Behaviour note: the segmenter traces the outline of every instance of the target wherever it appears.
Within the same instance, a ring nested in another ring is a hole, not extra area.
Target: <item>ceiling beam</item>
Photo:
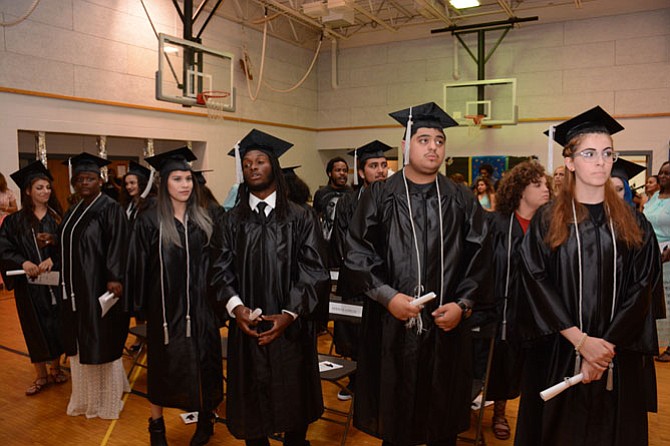
[[[320,31],[329,36],[345,40],[347,39],[347,37],[327,27],[303,13],[281,3],[275,0],[256,0],[261,4],[292,17]]]
[[[347,5],[351,7],[356,11],[365,16],[369,19],[378,24],[379,24],[388,30],[397,33],[398,29],[386,23],[386,22],[375,15],[369,12],[364,8],[360,6],[354,1],[347,1]]]
[[[515,17],[515,15],[514,11],[511,8],[506,2],[505,0],[497,0],[498,5],[502,8],[507,15],[509,19]]]
[[[428,9],[438,18],[444,22],[451,27],[451,26],[455,26],[455,22],[450,18],[446,14],[446,10],[445,12],[441,11],[434,6],[431,2],[424,0],[415,0],[420,4]]]

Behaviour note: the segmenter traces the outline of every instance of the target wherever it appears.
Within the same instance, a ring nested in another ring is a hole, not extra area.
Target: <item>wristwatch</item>
[[[466,301],[462,300],[460,300],[455,303],[461,308],[462,312],[462,320],[465,320],[469,318],[472,314],[472,307],[470,307]]]

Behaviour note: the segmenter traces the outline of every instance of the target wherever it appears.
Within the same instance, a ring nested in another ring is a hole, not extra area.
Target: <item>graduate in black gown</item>
[[[234,319],[229,327],[226,412],[228,428],[235,437],[246,441],[246,445],[269,445],[267,437],[275,432],[285,432],[285,445],[309,445],[305,439],[308,425],[320,417],[323,410],[314,325],[310,319],[324,290],[329,287],[329,276],[319,253],[318,225],[308,210],[288,200],[286,187],[277,158],[293,145],[254,129],[239,144],[244,180],[239,189],[240,203],[225,215],[223,225],[215,230],[212,245],[212,299]],[[262,318],[250,320],[251,312],[258,308],[262,310]]]
[[[211,190],[207,185],[207,181],[204,174],[205,172],[209,172],[212,170],[200,170],[198,171],[194,171],[194,175],[199,187],[199,195],[200,193],[199,205],[207,210],[212,218],[213,224],[218,225],[221,221],[225,210],[218,201]]]
[[[62,328],[65,351],[70,358],[72,381],[72,393],[67,411],[68,415],[83,415],[108,419],[117,419],[122,407],[121,394],[129,389],[121,358],[129,324],[129,315],[123,303],[118,301],[103,315],[99,298],[108,292],[113,293],[113,299],[123,299],[127,248],[128,224],[123,208],[114,200],[101,192],[102,181],[99,169],[110,162],[85,152],[69,159],[65,164],[71,163],[73,174],[71,183],[81,200],[67,211],[59,228],[61,252],[62,310]]]
[[[145,159],[160,172],[160,183],[156,206],[140,214],[134,226],[130,241],[128,269],[128,287],[135,309],[146,316],[148,355],[148,397],[152,407],[149,428],[151,445],[166,445],[163,406],[199,412],[197,428],[190,444],[194,446],[206,444],[213,433],[213,412],[222,401],[223,385],[221,342],[217,318],[207,299],[208,247],[213,228],[212,217],[198,203],[201,191],[188,162],[197,159],[188,148],[181,148]]]
[[[52,176],[40,161],[36,161],[10,175],[21,191],[22,197],[21,201],[22,209],[6,218],[0,227],[0,259],[3,278],[8,290],[14,290],[17,312],[29,354],[37,375],[33,383],[26,391],[27,396],[35,395],[52,383],[63,384],[68,378],[60,369],[60,357],[64,351],[61,339],[59,311],[58,287],[29,284],[26,275],[10,277],[5,276],[5,271],[23,269],[29,277],[33,278],[50,271],[54,268],[54,260],[58,261],[57,240],[57,229],[62,217],[62,211],[55,194],[52,193]],[[50,372],[45,366],[50,362]]]
[[[361,196],[365,189],[375,182],[386,180],[388,175],[388,165],[385,152],[394,149],[380,141],[375,140],[348,153],[355,158],[354,163],[357,169],[354,185],[361,183],[359,188],[348,193],[339,200],[331,241],[334,250],[337,263],[333,266],[337,268],[341,266],[344,257],[346,237],[350,223]],[[358,356],[360,333],[360,324],[346,321],[334,321],[334,342],[337,353],[356,361]],[[344,401],[351,399],[355,389],[355,374],[350,374],[347,389],[339,390],[337,398]],[[347,296],[342,301],[361,305],[365,299],[364,295]]]
[[[519,397],[524,355],[516,328],[518,316],[525,308],[519,308],[519,294],[524,291],[520,281],[522,267],[519,254],[522,241],[532,218],[537,210],[549,201],[551,195],[544,169],[540,164],[534,161],[524,161],[513,168],[500,180],[496,195],[496,211],[490,214],[491,231],[494,253],[495,284],[494,289],[498,315],[496,339],[492,364],[489,375],[486,399],[495,401],[492,423],[492,427],[495,437],[502,440],[508,439],[512,435],[505,411],[507,401]],[[490,341],[484,340],[488,348]]]
[[[120,194],[120,203],[125,209],[129,222],[133,223],[137,217],[138,213],[154,205],[156,192],[153,180],[153,175],[151,170],[131,160],[129,166],[129,170],[123,178],[123,187]]]
[[[339,282],[343,295],[367,294],[363,317],[357,376],[354,418],[355,427],[384,440],[385,445],[455,445],[457,434],[469,428],[472,376],[472,348],[468,318],[475,306],[489,302],[491,250],[484,213],[471,192],[437,173],[445,158],[445,136],[443,128],[458,124],[433,102],[390,114],[402,124],[409,124],[405,138],[405,167],[384,182],[375,182],[363,193],[350,225],[346,246],[346,255]],[[411,304],[414,298],[433,291],[438,297],[421,308]]]
[[[515,441],[517,445],[631,446],[648,444],[647,410],[655,405],[656,395],[645,390],[650,388],[648,371],[645,366],[658,351],[654,315],[651,309],[651,290],[660,273],[660,256],[654,232],[647,220],[617,196],[609,179],[616,156],[611,135],[624,129],[599,106],[557,126],[554,139],[562,145],[566,169],[565,184],[554,202],[539,210],[532,221],[521,249],[529,317],[517,322],[524,339],[537,339],[538,343],[527,358]],[[583,381],[544,403],[540,401],[538,392],[578,373],[583,373]]]

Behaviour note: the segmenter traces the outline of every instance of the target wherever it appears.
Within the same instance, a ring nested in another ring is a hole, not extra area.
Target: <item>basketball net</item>
[[[230,105],[228,99],[230,96],[230,92],[224,91],[213,90],[211,91],[204,91],[197,96],[197,103],[206,106],[208,113],[208,118],[214,120],[223,120],[225,117],[225,109]]]
[[[468,136],[477,135],[481,129],[482,122],[487,115],[466,115],[465,118],[467,120],[468,130]]]

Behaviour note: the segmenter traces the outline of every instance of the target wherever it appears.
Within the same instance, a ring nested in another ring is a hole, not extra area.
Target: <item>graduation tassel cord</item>
[[[189,247],[188,224],[188,213],[186,213],[184,218],[185,234],[186,263],[186,292],[187,300],[186,323],[186,337],[189,338],[191,337],[191,327],[190,304],[190,262]]]
[[[42,257],[41,255],[39,246],[37,242],[35,232],[33,228],[31,228],[31,230],[38,258],[40,265],[42,262]],[[54,306],[58,303],[57,302],[56,297],[51,287],[52,286],[47,286],[48,289],[52,299],[51,300],[51,305]]]
[[[70,231],[69,244],[69,281],[71,289],[70,294],[73,312],[77,312],[76,303],[74,290],[72,262],[73,238],[74,231],[77,226],[84,216],[88,211],[102,195],[101,191],[85,209],[73,225]],[[62,283],[64,300],[67,300],[66,287],[64,277],[65,258],[63,250],[64,250],[63,243],[61,243],[61,251],[63,262]],[[61,240],[65,240],[65,230],[70,220],[75,214],[78,208],[83,203],[82,199],[75,207],[72,213],[64,225],[61,235]]]
[[[159,225],[159,244],[158,248],[159,252],[159,260],[160,282],[161,296],[163,327],[164,341],[164,345],[169,345],[169,337],[168,326],[166,316],[165,302],[164,281],[164,266],[162,248],[162,243],[163,239],[162,234],[162,221]]]
[[[514,211],[510,216],[508,236],[507,243],[508,243],[507,250],[507,267],[506,271],[505,292],[504,296],[503,317],[501,327],[501,340],[506,342],[507,338],[507,317],[508,301],[509,285],[511,265],[511,252],[512,236],[512,232],[514,217]]]

